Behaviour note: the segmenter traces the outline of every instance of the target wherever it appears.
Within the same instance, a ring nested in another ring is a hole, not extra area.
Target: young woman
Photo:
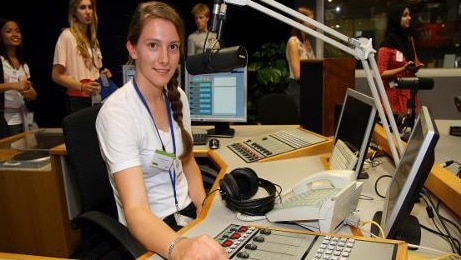
[[[35,100],[38,95],[30,79],[30,70],[21,53],[22,43],[22,36],[21,31],[17,22],[13,20],[2,18],[0,21],[0,72],[2,73],[0,76],[0,110],[1,114],[0,123],[2,125],[0,135],[1,138],[23,132],[33,123],[33,118],[27,110],[26,101]]]
[[[126,225],[132,234],[148,249],[170,259],[228,259],[224,250],[214,239],[207,235],[190,238],[182,237],[174,231],[186,225],[200,213],[205,195],[201,174],[192,152],[191,125],[189,107],[185,94],[178,85],[177,77],[179,60],[184,47],[184,24],[177,12],[168,5],[161,2],[145,2],[138,5],[130,23],[126,46],[130,57],[135,63],[135,76],[105,101],[98,115],[96,127],[103,157],[106,162],[118,209],[120,222]]]
[[[413,38],[413,31],[411,25],[411,8],[407,5],[402,5],[398,4],[390,8],[388,12],[388,20],[385,38],[378,49],[377,62],[379,70],[389,101],[392,110],[396,117],[408,114],[407,102],[411,97],[411,90],[407,89],[401,89],[393,88],[389,85],[396,77],[414,77],[416,72],[424,65],[419,60],[416,51]],[[418,103],[416,99],[416,104]]]
[[[67,113],[71,113],[86,107],[90,106],[95,102],[99,102],[98,98],[100,91],[100,84],[96,81],[102,74],[109,78],[112,76],[110,72],[107,68],[103,69],[102,58],[99,42],[97,38],[97,33],[98,19],[96,9],[96,0],[70,0],[68,15],[69,28],[63,29],[57,41],[55,48],[52,71],[52,80],[58,84],[67,88],[67,100],[66,109]]]
[[[298,29],[293,27],[290,33],[290,37],[288,40],[286,50],[286,57],[288,62],[290,73],[290,81],[287,89],[286,90],[287,95],[293,98],[297,106],[299,113],[300,105],[300,70],[301,60],[315,59],[314,53],[308,38],[308,34]],[[305,7],[299,7],[297,11],[306,16],[310,18],[314,19],[314,13],[312,9]],[[313,28],[313,25],[306,22],[303,22],[305,26]]]

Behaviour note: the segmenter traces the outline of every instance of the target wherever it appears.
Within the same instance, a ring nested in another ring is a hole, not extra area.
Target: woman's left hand
[[[27,80],[26,85],[27,86],[24,90],[20,91],[21,94],[25,99],[30,100],[35,100],[37,96],[37,93],[33,87],[33,86],[32,82],[28,81]]]
[[[112,77],[112,73],[111,72],[108,68],[104,68],[100,73],[106,75],[107,78],[111,78]]]

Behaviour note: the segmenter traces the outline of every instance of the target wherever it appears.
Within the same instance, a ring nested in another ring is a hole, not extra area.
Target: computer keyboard
[[[193,140],[193,144],[196,145],[206,145],[208,137],[208,135],[206,131],[193,131],[192,134]]]
[[[336,169],[353,170],[358,160],[357,153],[351,150],[342,140],[338,139],[336,142],[330,157],[329,163],[331,169]]]

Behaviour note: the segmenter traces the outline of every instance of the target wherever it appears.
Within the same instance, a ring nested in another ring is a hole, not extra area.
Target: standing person
[[[388,12],[388,19],[385,37],[378,50],[377,61],[378,67],[392,111],[396,119],[404,117],[407,113],[407,102],[411,97],[411,90],[407,89],[403,89],[391,88],[390,83],[398,77],[414,77],[416,72],[424,65],[418,59],[417,53],[415,47],[413,37],[413,31],[411,25],[411,10],[409,5],[398,4],[391,7]],[[418,104],[417,99],[414,104]]]
[[[179,61],[184,48],[184,24],[178,13],[170,6],[161,2],[152,1],[139,4],[132,17],[129,28],[126,46],[130,57],[135,63],[135,76],[104,102],[96,120],[96,127],[102,154],[107,166],[109,176],[116,199],[120,222],[126,225],[132,234],[148,249],[170,259],[228,259],[226,252],[214,239],[207,235],[190,238],[181,237],[176,231],[188,223],[200,213],[205,196],[202,177],[192,151],[191,126],[189,105],[184,91],[179,87],[177,78]]]
[[[288,87],[285,92],[288,95],[293,98],[298,109],[298,114],[300,109],[300,72],[301,60],[315,59],[314,53],[308,38],[308,34],[294,27],[290,30],[290,36],[287,43],[286,52],[286,57],[288,62],[290,74],[290,79]],[[297,11],[306,16],[310,18],[314,19],[314,11],[307,7],[299,7]],[[297,20],[303,23],[306,27],[314,28],[314,26],[307,22]]]
[[[210,15],[210,9],[206,4],[202,3],[198,3],[193,6],[191,13],[193,14],[195,23],[197,28],[193,33],[188,36],[187,49],[187,55],[199,54],[203,53],[205,49],[219,49],[219,44],[216,33],[209,32],[208,27],[208,23]]]
[[[102,58],[99,42],[97,38],[97,34],[98,18],[96,10],[96,0],[70,0],[69,5],[68,16],[69,28],[64,28],[58,39],[55,47],[52,71],[52,80],[67,89],[66,113],[68,114],[89,106],[100,101],[100,86],[97,80],[100,76],[110,78],[112,74],[107,68],[103,69]]]
[[[0,138],[20,133],[26,131],[33,122],[33,115],[27,109],[26,102],[37,99],[37,93],[30,79],[31,76],[29,68],[21,52],[22,46],[22,37],[21,30],[17,22],[11,19],[1,18],[0,21],[0,74],[0,107],[1,115],[0,122],[1,126]]]

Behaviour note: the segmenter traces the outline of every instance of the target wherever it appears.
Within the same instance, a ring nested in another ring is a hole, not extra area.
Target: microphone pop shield
[[[246,49],[242,46],[234,46],[226,48],[218,49],[208,49],[202,54],[197,54],[189,56],[186,61],[186,68],[188,73],[192,75],[213,73],[220,72],[226,72],[231,71],[237,68],[246,67],[248,60],[248,55]]]

